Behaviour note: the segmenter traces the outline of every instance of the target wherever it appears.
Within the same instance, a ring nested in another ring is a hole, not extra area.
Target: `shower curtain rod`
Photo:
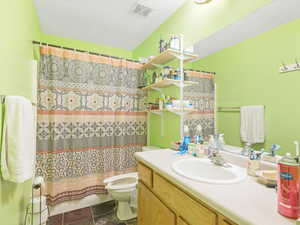
[[[56,45],[43,42],[41,42],[33,40],[32,43],[34,44],[48,46],[53,47],[60,48],[68,50],[80,52],[89,54],[98,56],[102,56],[117,59],[124,59],[128,61],[139,63],[141,63],[137,60],[134,60],[120,57],[112,56],[104,54],[92,52],[91,51],[81,50],[76,48],[72,48]],[[214,72],[210,72],[198,70],[192,69],[188,69],[188,71],[202,72],[212,74],[217,74]]]
[[[56,45],[43,42],[41,42],[33,40],[32,43],[34,44],[48,46],[53,47],[60,48],[68,50],[80,52],[89,54],[98,56],[102,56],[116,59],[124,59],[128,61],[139,63],[140,63],[139,61],[126,58],[119,57],[107,55],[105,54],[97,53],[89,51],[77,49],[78,48],[72,48]]]

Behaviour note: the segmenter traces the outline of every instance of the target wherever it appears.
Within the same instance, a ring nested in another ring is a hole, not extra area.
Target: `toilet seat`
[[[138,183],[138,175],[135,171],[135,173],[132,173],[124,174],[108,178],[103,181],[104,184],[107,184],[105,188],[109,190],[113,190],[115,191],[117,190],[121,192],[122,191],[131,191],[135,190]]]

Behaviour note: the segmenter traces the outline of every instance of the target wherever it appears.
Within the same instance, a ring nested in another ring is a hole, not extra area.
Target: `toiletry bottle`
[[[202,127],[199,123],[199,125],[197,125],[196,130],[195,137],[194,135],[194,140],[195,144],[202,144],[203,140],[202,139]]]
[[[152,77],[152,83],[156,83],[156,81],[157,73],[155,72],[153,72]]]
[[[257,154],[254,150],[250,150],[249,154],[248,167],[248,175],[253,176],[257,176],[256,173],[260,168],[260,154]]]
[[[282,215],[294,219],[300,218],[300,175],[299,152],[299,145],[297,141],[295,141],[296,149],[296,157],[292,157],[290,153],[287,153],[286,156],[281,159],[278,164],[278,173],[279,173],[277,185],[278,185],[278,192],[277,190],[278,198],[278,212]]]
[[[178,36],[176,35],[174,35],[173,39],[174,45],[174,49],[179,50],[180,50],[180,40]]]
[[[188,152],[188,146],[190,142],[190,139],[189,130],[188,126],[184,126],[184,137],[182,143],[180,147],[180,152],[183,154]]]
[[[162,53],[164,51],[164,47],[165,43],[163,42],[165,42],[160,36],[159,47],[159,53]]]

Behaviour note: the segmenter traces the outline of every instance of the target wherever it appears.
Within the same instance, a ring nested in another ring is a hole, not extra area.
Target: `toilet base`
[[[128,201],[118,201],[117,212],[117,216],[119,220],[124,221],[133,219],[137,217],[137,210],[131,207]]]

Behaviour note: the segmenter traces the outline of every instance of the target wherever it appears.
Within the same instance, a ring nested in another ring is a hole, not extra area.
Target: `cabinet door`
[[[153,189],[154,191],[161,200],[165,202],[169,208],[180,214],[181,217],[190,225],[217,225],[217,214],[203,205],[193,199],[176,187],[171,183],[164,178],[154,172]]]
[[[176,218],[175,214],[162,203],[144,184],[140,183],[139,182],[138,197],[138,225],[176,225]]]

